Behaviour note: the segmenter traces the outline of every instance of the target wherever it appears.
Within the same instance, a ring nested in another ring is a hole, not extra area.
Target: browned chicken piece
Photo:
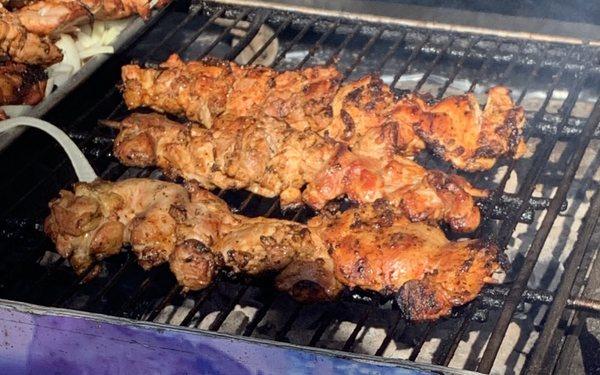
[[[59,49],[46,37],[41,37],[27,31],[19,21],[17,17],[8,11],[0,5],[0,60],[10,60],[19,63],[47,66],[53,64],[62,60],[62,55]]]
[[[51,35],[55,36],[63,32],[68,32],[74,30],[76,26],[90,23],[96,20],[109,20],[122,19],[135,15],[139,15],[144,18],[148,17],[153,7],[150,0],[40,0],[22,7],[14,13],[28,31],[40,35]],[[153,6],[159,8],[167,4],[168,0],[160,0]]]
[[[233,214],[223,200],[191,183],[185,188],[177,184],[147,179],[131,179],[114,183],[102,181],[75,184],[73,192],[62,190],[58,198],[49,203],[51,212],[45,222],[45,230],[55,243],[59,254],[68,259],[76,272],[82,273],[96,260],[105,258],[119,252],[124,243],[131,244],[141,266],[147,269],[168,261],[179,283],[188,290],[198,290],[210,284],[218,268],[225,266],[235,271],[254,275],[269,271],[282,271],[286,278],[277,280],[279,288],[302,300],[335,298],[341,287],[333,275],[333,265],[323,242],[303,225],[295,222],[263,218],[249,218]],[[301,270],[306,265],[312,265],[312,270]]]
[[[482,111],[473,94],[449,97],[431,105],[418,95],[411,95],[401,98],[396,97],[390,87],[379,78],[369,75],[352,82],[341,84],[341,75],[334,67],[325,66],[280,72],[264,67],[241,67],[231,62],[208,60],[184,62],[176,55],[172,55],[168,60],[157,68],[143,68],[137,65],[127,65],[122,68],[123,90],[124,99],[129,108],[148,107],[160,112],[183,115],[210,128],[220,115],[252,117],[258,119],[270,117],[282,120],[296,129],[303,130],[309,128],[320,134],[348,144],[352,150],[358,147],[369,152],[384,152],[414,157],[426,145],[457,168],[471,171],[491,168],[498,158],[505,155],[520,157],[525,149],[521,139],[524,124],[523,109],[515,106],[506,87],[497,87],[490,89],[487,107]]]
[[[25,6],[14,12],[23,26],[30,32],[39,35],[49,35],[56,36],[61,33],[74,31],[77,26],[93,22],[93,15],[89,10],[82,2],[75,0],[44,0],[37,1]]]
[[[465,180],[457,176],[449,176],[439,171],[428,171],[411,161],[400,156],[389,157],[367,156],[348,151],[345,145],[328,140],[309,130],[299,131],[269,117],[258,124],[252,118],[235,118],[219,117],[213,127],[208,129],[195,125],[184,125],[157,114],[134,114],[120,123],[112,124],[121,129],[115,141],[114,153],[125,165],[142,167],[157,166],[164,170],[168,176],[197,181],[205,188],[246,189],[263,196],[271,197],[280,196],[282,207],[304,202],[319,210],[328,202],[344,195],[358,203],[369,203],[384,197],[405,211],[412,220],[446,220],[457,232],[473,231],[479,224],[480,214],[473,197],[485,197],[485,192],[474,188]],[[300,189],[307,185],[303,195]]]
[[[126,166],[159,166],[170,178],[181,177],[189,181],[195,180],[208,189],[218,187],[222,189],[245,189],[266,197],[280,196],[282,205],[287,206],[301,203],[301,189],[307,182],[311,182],[336,152],[338,146],[310,131],[297,131],[279,121],[268,119],[258,124],[251,118],[221,118],[210,130],[193,124],[187,125],[174,122],[159,114],[133,114],[117,125],[120,131],[115,140],[114,153]]]
[[[500,156],[507,155],[517,158],[521,157],[526,151],[526,146],[522,138],[525,120],[523,108],[515,106],[509,91],[506,87],[499,86],[489,89],[487,103],[482,111],[475,97],[470,94],[447,98],[430,106],[416,94],[404,100],[416,103],[418,110],[406,111],[406,115],[414,125],[419,136],[425,141],[435,154],[453,164],[456,168],[467,171],[480,171],[492,168]]]
[[[11,62],[6,62],[0,65],[0,105],[15,104],[21,104],[34,105],[40,102],[44,98],[47,76],[42,67],[15,63]]]
[[[1,0],[0,3],[1,4],[6,8],[11,11],[21,8],[25,6],[41,0]]]
[[[318,232],[329,246],[335,266],[335,275],[343,285],[382,292],[398,292],[397,301],[409,320],[430,320],[449,315],[452,307],[462,305],[474,299],[485,283],[493,282],[492,274],[500,268],[498,246],[478,240],[449,241],[438,227],[423,223],[413,223],[404,216],[396,214],[394,208],[384,201],[378,201],[372,205],[365,205],[334,216],[318,216],[310,220],[307,227]]]
[[[339,196],[346,195],[352,200],[361,203],[371,203],[383,198],[399,209],[412,221],[445,221],[457,232],[469,232],[475,230],[480,222],[480,212],[474,201],[474,197],[486,197],[488,192],[473,187],[464,178],[454,175],[449,175],[437,170],[427,170],[411,160],[400,157],[385,159],[360,156],[348,151],[338,153],[325,169],[309,184],[303,193],[303,201],[317,209],[324,207],[326,203]]]
[[[199,61],[183,62],[177,55],[173,55],[157,69],[145,69],[135,65],[126,65],[122,69],[124,99],[129,108],[148,107],[160,112],[182,115],[209,128],[222,116],[231,117],[250,117],[260,121],[270,118],[282,121],[298,131],[311,130],[323,136],[347,143],[352,147],[366,143],[372,143],[401,155],[412,156],[424,148],[424,142],[417,137],[410,124],[404,122],[403,114],[394,107],[396,100],[390,88],[379,79],[369,76],[357,81],[340,87],[341,75],[332,65],[281,72],[265,67],[241,67],[234,63],[210,59]]]
[[[437,227],[422,223],[412,223],[383,201],[350,210],[340,214],[325,214],[312,219],[308,225],[282,220],[263,218],[249,218],[231,213],[225,202],[194,184],[184,187],[171,183],[147,179],[132,179],[113,183],[102,181],[75,184],[73,192],[63,190],[58,198],[49,203],[51,212],[45,223],[45,230],[55,243],[60,254],[69,259],[75,270],[81,274],[94,261],[117,253],[123,244],[130,243],[142,266],[148,268],[167,261],[180,284],[187,290],[202,289],[211,283],[218,268],[227,267],[234,271],[254,275],[269,271],[279,272],[275,282],[277,288],[302,301],[320,301],[336,298],[344,285],[386,293],[398,293],[399,304],[411,320],[426,320],[448,315],[452,307],[473,300],[486,282],[493,282],[492,275],[499,267],[498,248],[476,240],[449,242]]]

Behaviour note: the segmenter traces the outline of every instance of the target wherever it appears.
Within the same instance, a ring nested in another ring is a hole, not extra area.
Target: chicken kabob
[[[485,283],[494,282],[493,274],[500,269],[499,252],[495,245],[481,240],[449,241],[435,224],[411,222],[383,200],[335,213],[324,211],[306,224],[267,218],[250,218],[232,213],[224,201],[192,182],[184,186],[172,183],[148,179],[131,179],[117,182],[100,181],[74,184],[73,191],[64,190],[50,204],[50,214],[45,222],[45,230],[55,243],[59,253],[69,260],[76,272],[81,273],[95,261],[119,253],[124,244],[130,244],[141,266],[147,269],[168,262],[179,284],[186,290],[199,290],[209,285],[220,268],[227,268],[239,273],[257,275],[267,272],[276,272],[275,286],[303,302],[335,299],[344,287],[376,291],[383,294],[395,294],[398,304],[409,320],[432,320],[450,314],[452,307],[467,303],[476,297]]]
[[[48,37],[39,36],[29,32],[24,28],[17,18],[0,4],[0,105],[21,104],[35,104],[42,100],[45,94],[47,78],[45,67],[62,60],[62,53],[51,41]],[[8,117],[0,108],[0,121]]]
[[[371,144],[387,137],[397,141],[389,144],[394,155],[414,156],[426,147],[458,169],[469,171],[489,170],[500,157],[507,156],[518,158],[525,152],[525,145],[522,138],[524,122],[524,108],[515,106],[506,87],[498,86],[489,90],[487,103],[483,111],[472,93],[445,98],[440,101],[428,101],[426,96],[415,94],[399,97],[379,78],[372,75],[365,76],[353,82],[342,83],[342,75],[334,66],[320,66],[280,72],[270,68],[257,66],[240,66],[232,62],[212,59],[184,62],[177,55],[173,55],[157,68],[146,68],[136,65],[127,65],[122,68],[123,92],[125,102],[130,109],[148,107],[157,111],[186,117],[210,128],[220,116],[249,117],[261,121],[267,118],[281,120],[297,130],[310,129],[322,135],[347,144],[351,149],[360,148],[364,150]]]
[[[161,8],[171,0],[42,0],[37,0],[15,6],[14,14],[27,31],[40,35],[57,36],[61,33],[73,31],[78,26],[90,23],[95,21],[116,20],[138,15],[145,19],[149,17],[152,8]]]
[[[17,63],[46,66],[53,64],[62,60],[62,54],[58,48],[54,45],[48,37],[40,36],[30,32],[23,26],[15,15],[7,10],[0,4],[0,61],[10,61]]]
[[[349,150],[347,145],[322,136],[309,129],[299,131],[276,119],[268,118],[259,122],[251,117],[218,117],[210,129],[194,124],[181,124],[158,114],[134,114],[119,122],[102,122],[120,129],[114,144],[114,155],[125,165],[143,167],[158,166],[171,178],[182,177],[188,181],[195,181],[205,188],[244,189],[266,197],[280,197],[281,207],[286,207],[303,202],[316,209],[321,209],[330,201],[345,195],[357,203],[372,203],[379,199],[384,199],[413,221],[446,221],[455,231],[466,232],[474,230],[480,223],[480,213],[474,198],[485,196],[486,192],[472,187],[463,177],[427,170],[407,158],[389,154],[384,143],[369,148],[369,153]]]

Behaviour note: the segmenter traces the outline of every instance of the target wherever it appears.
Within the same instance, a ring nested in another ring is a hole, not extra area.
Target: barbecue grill
[[[172,53],[180,53],[185,60],[213,56],[250,63],[268,61],[279,70],[325,63],[337,65],[348,80],[374,71],[399,92],[416,89],[439,97],[469,91],[483,97],[487,88],[499,83],[510,87],[516,100],[526,108],[528,153],[521,160],[504,160],[489,172],[461,173],[477,186],[492,189],[492,195],[480,203],[486,219],[473,237],[490,237],[503,247],[512,264],[503,284],[487,287],[476,301],[454,311],[453,317],[430,323],[406,322],[392,300],[364,292],[348,292],[339,301],[310,305],[300,304],[270,287],[269,277],[249,279],[224,273],[208,289],[184,295],[165,265],[145,273],[127,251],[102,262],[101,271],[92,278],[93,269],[78,278],[41,231],[49,200],[77,179],[60,147],[38,131],[28,131],[1,154],[0,211],[1,238],[0,297],[8,301],[25,302],[54,309],[60,308],[192,328],[200,335],[208,331],[323,349],[325,354],[367,357],[399,366],[429,364],[441,366],[420,368],[451,373],[461,369],[485,372],[565,373],[570,370],[580,334],[588,320],[599,312],[600,261],[596,257],[600,242],[600,231],[595,227],[600,216],[599,169],[600,128],[600,49],[590,44],[525,40],[510,37],[434,29],[379,21],[372,17],[293,12],[285,9],[206,2],[175,2],[129,50],[112,57],[98,72],[46,115],[45,119],[63,128],[82,149],[101,178],[114,180],[137,177],[165,178],[157,169],[126,168],[110,155],[114,130],[96,125],[99,119],[120,119],[127,113],[118,89],[120,66],[132,60],[151,65],[164,60]],[[275,200],[240,191],[217,191],[233,208],[244,215],[278,217],[304,222],[314,214],[307,207],[282,211]],[[428,167],[450,171],[450,166],[426,153],[418,161]]]

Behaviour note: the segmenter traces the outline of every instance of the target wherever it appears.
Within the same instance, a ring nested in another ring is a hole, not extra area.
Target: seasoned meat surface
[[[385,152],[405,156],[413,156],[426,146],[459,169],[470,171],[490,169],[501,156],[520,157],[526,148],[521,138],[524,124],[523,108],[515,106],[507,89],[503,87],[494,87],[489,91],[487,104],[483,112],[473,94],[451,97],[432,103],[415,94],[400,98],[379,78],[369,75],[352,82],[341,83],[341,74],[332,66],[321,66],[281,72],[265,67],[242,67],[230,62],[209,60],[183,62],[177,55],[173,55],[157,68],[143,68],[137,65],[127,65],[122,68],[123,90],[124,99],[129,108],[149,107],[157,111],[185,116],[210,128],[219,116],[240,116],[258,119],[275,118],[298,130],[310,129],[322,135],[347,144],[352,149],[358,148],[373,153]]]
[[[522,107],[515,107],[508,89],[504,87],[494,87],[489,90],[487,103],[483,112],[480,108],[479,104],[472,95],[464,95],[452,97],[430,106],[423,100],[417,96],[412,96],[410,100],[417,104],[418,110],[411,113],[412,122],[417,132],[437,155],[451,163],[459,169],[470,171],[477,171],[490,169],[495,163],[498,157],[502,155],[511,155],[517,158],[523,155],[526,149],[522,136],[524,124],[524,111]]]
[[[89,268],[94,261],[118,253],[125,242],[131,244],[141,266],[147,269],[168,261],[179,283],[187,289],[197,290],[210,284],[217,268],[225,266],[237,272],[257,274],[269,271],[280,271],[289,278],[277,280],[280,289],[289,291],[298,298],[311,297],[302,290],[307,287],[318,290],[318,295],[324,298],[334,298],[342,287],[333,275],[333,266],[324,243],[303,225],[294,222],[263,218],[249,218],[233,214],[221,199],[192,183],[185,188],[177,184],[147,179],[131,179],[114,183],[103,181],[75,184],[73,192],[64,190],[50,204],[51,213],[45,221],[45,230],[55,243],[59,253],[70,261],[76,272],[80,273]],[[310,271],[298,270],[307,264],[315,266]]]
[[[60,254],[69,259],[75,270],[81,273],[95,261],[119,252],[123,243],[130,243],[141,265],[146,268],[168,261],[179,283],[186,289],[197,290],[209,285],[219,267],[227,267],[236,272],[258,274],[268,271],[277,272],[276,287],[303,301],[316,301],[335,298],[344,286],[397,294],[398,302],[409,319],[428,320],[448,315],[452,307],[463,304],[475,298],[485,282],[493,282],[492,275],[499,267],[497,246],[476,240],[449,242],[438,227],[424,223],[413,223],[383,200],[339,213],[325,213],[312,219],[305,225],[289,221],[264,218],[249,218],[232,213],[224,202],[196,184],[188,184],[186,188],[176,184],[148,179],[132,179],[113,183],[102,181],[75,184],[73,192],[62,190],[59,197],[50,203],[51,212],[45,223],[45,230],[55,243]]]
[[[39,0],[23,6],[13,12],[28,32],[40,35],[49,35],[56,36],[60,33],[74,31],[78,26],[90,23],[96,20],[113,20],[126,18],[137,14],[144,18],[148,17],[152,8],[151,1],[147,0]],[[159,0],[154,7],[163,7],[169,0]]]
[[[318,231],[325,242],[330,245],[336,276],[344,285],[383,292],[398,292],[397,299],[404,313],[411,319],[426,320],[448,315],[452,307],[461,305],[475,298],[485,283],[491,281],[491,274],[498,269],[498,249],[495,245],[478,240],[449,241],[438,227],[423,223],[414,223],[402,215],[397,215],[395,210],[385,201],[379,201],[372,205],[366,205],[332,216],[317,216],[308,223],[309,228]]]
[[[403,157],[382,151],[371,156],[357,148],[355,152],[348,150],[346,145],[321,136],[310,129],[297,130],[278,120],[267,118],[259,123],[251,118],[220,116],[210,129],[193,124],[180,124],[157,114],[133,114],[120,123],[114,124],[120,131],[115,141],[114,154],[126,165],[143,167],[158,166],[170,176],[196,181],[206,188],[245,189],[267,197],[280,196],[282,207],[304,202],[319,210],[328,202],[344,195],[359,203],[371,203],[383,197],[402,210],[414,221],[429,220],[445,220],[456,230],[464,232],[474,230],[479,224],[480,214],[473,198],[485,196],[485,192],[474,188],[465,180],[455,175],[447,175],[439,171],[429,171]]]
[[[6,62],[0,65],[0,105],[15,104],[23,104],[34,105],[41,101],[44,97],[47,77],[43,69],[39,66],[34,66],[10,62]]]
[[[0,5],[0,60],[10,60],[17,63],[22,63],[46,66],[53,64],[62,60],[62,55],[59,49],[46,37],[42,37],[27,31],[25,27],[21,24],[17,17]]]

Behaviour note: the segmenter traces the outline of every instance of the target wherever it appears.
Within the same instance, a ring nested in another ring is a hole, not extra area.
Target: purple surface
[[[322,374],[333,373],[356,374],[426,374],[431,372],[399,363],[378,362],[358,357],[354,358],[317,351],[236,338],[210,333],[150,324],[142,324],[124,320],[89,314],[67,312],[63,310],[48,310],[29,305],[7,302],[1,302],[0,307],[0,368],[2,374],[194,374]]]

